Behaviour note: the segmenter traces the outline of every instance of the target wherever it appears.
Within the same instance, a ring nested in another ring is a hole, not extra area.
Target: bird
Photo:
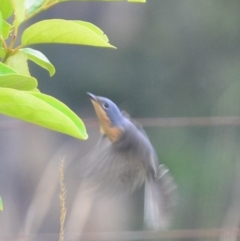
[[[89,160],[85,164],[83,176],[93,182],[102,193],[105,192],[120,193],[124,192],[133,193],[144,185],[144,223],[147,229],[155,230],[159,230],[167,228],[170,222],[174,207],[176,203],[176,185],[167,168],[163,164],[159,164],[156,153],[146,133],[140,124],[134,120],[125,112],[120,110],[114,102],[107,98],[87,92],[95,110],[100,126],[101,139],[88,156]]]

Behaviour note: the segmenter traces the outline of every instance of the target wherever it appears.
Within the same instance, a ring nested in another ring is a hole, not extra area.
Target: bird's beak
[[[103,135],[105,133],[101,124],[101,120],[102,121],[104,116],[106,116],[106,114],[102,108],[97,97],[98,96],[96,96],[91,93],[87,92],[87,94],[90,98],[93,105],[98,118],[100,122],[100,131]]]
[[[91,93],[87,92],[87,94],[90,98],[91,100],[97,102],[97,97]]]

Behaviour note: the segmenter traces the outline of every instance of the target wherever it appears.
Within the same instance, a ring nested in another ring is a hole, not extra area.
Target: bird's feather
[[[148,228],[157,230],[162,229],[168,227],[173,212],[173,208],[176,203],[176,186],[172,178],[167,169],[164,165],[160,165],[157,170],[157,173],[155,177],[150,177],[146,180],[145,185],[145,189],[144,212],[144,220],[145,224]]]
[[[105,191],[112,193],[131,192],[135,190],[141,186],[145,180],[146,173],[144,169],[134,162],[128,161],[133,159],[130,153],[126,153],[126,155],[116,150],[115,149],[110,141],[106,137],[102,136],[102,137],[98,143],[88,155],[80,161],[81,163],[78,162],[78,167],[77,172],[79,177],[83,179],[88,179],[92,185],[97,185],[99,188],[99,192],[105,193]]]

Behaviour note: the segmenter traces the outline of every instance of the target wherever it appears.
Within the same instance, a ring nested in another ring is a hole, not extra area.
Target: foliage
[[[0,66],[0,113],[42,126],[53,130],[67,134],[80,139],[87,139],[87,135],[85,127],[81,119],[65,105],[60,101],[50,96],[41,93],[39,89],[37,80],[31,76],[28,66],[28,60],[32,61],[49,72],[50,76],[54,75],[55,69],[53,65],[47,57],[39,51],[28,46],[34,44],[42,44],[49,43],[86,45],[98,47],[116,48],[110,44],[107,37],[102,30],[89,22],[58,19],[49,19],[37,22],[23,31],[20,45],[16,46],[16,41],[19,37],[18,30],[20,25],[39,13],[53,6],[62,2],[66,2],[68,0],[1,0],[0,11],[0,57],[1,61]],[[6,20],[13,15],[13,23],[10,23]],[[146,2],[140,1],[132,0],[128,2]]]

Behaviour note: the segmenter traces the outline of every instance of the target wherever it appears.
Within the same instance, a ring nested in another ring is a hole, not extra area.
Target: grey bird
[[[134,121],[125,113],[120,111],[118,107],[110,100],[104,97],[96,96],[90,93],[87,93],[91,100],[100,123],[100,130],[102,137],[99,142],[88,156],[88,160],[85,164],[83,177],[92,181],[101,192],[108,191],[115,193],[127,192],[132,193],[144,185],[144,222],[147,228],[155,230],[166,228],[169,224],[170,219],[172,215],[173,208],[176,202],[176,186],[168,170],[163,164],[159,165],[155,151],[151,144],[149,139],[140,124]]]

